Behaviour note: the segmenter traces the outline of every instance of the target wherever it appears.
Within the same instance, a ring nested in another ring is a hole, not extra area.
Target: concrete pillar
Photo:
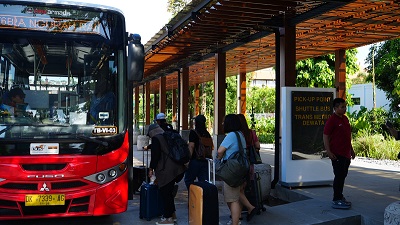
[[[243,67],[240,71],[239,75],[237,77],[237,94],[238,98],[237,105],[237,113],[246,114],[246,76],[246,72],[244,68]]]
[[[282,86],[295,86],[296,76],[296,37],[296,33],[295,26],[290,26],[287,22],[288,20],[285,16],[285,27],[280,29],[281,38],[280,39],[280,74],[281,82],[280,82]]]
[[[159,95],[160,94],[156,93],[154,94],[153,95],[153,102],[154,100],[152,109],[153,111],[153,115],[154,115],[152,119],[151,117],[151,122],[154,119],[159,112],[163,112],[159,110]]]
[[[226,111],[226,53],[219,52],[215,54],[215,65],[216,65],[215,69],[214,90],[214,138],[213,136],[215,149],[217,149],[225,136],[224,130],[222,125]],[[212,153],[215,155],[215,152]]]
[[[178,106],[177,101],[177,91],[178,90],[174,89],[172,91],[172,124],[175,130],[177,129],[177,104]]]
[[[195,84],[194,89],[194,109],[195,113],[194,111],[195,116],[199,115],[200,113],[199,101],[200,97],[200,93],[199,84]]]
[[[140,103],[139,98],[140,98],[140,94],[139,91],[140,93],[139,87],[136,87],[135,90],[135,96],[134,113],[135,116],[134,117],[135,126],[137,126],[138,119],[139,113],[139,107]]]
[[[151,119],[150,116],[150,86],[151,83],[150,82],[145,84],[145,115],[146,121],[145,119],[146,125],[150,124]]]
[[[335,51],[335,80],[336,96],[341,98],[346,99],[346,58],[345,51],[344,49],[340,49]]]
[[[180,100],[181,101],[180,106],[180,120],[181,130],[187,130],[189,129],[188,125],[189,99],[189,69],[190,68],[186,67],[182,69],[181,83]]]
[[[158,112],[156,112],[155,111],[155,115],[159,112],[167,113],[166,112],[166,77],[162,77],[160,78],[159,87],[159,97]]]

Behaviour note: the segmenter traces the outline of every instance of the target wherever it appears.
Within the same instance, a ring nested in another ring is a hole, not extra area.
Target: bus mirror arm
[[[128,80],[138,82],[142,81],[144,72],[144,47],[141,43],[141,39],[140,35],[136,34],[132,34],[129,36],[128,47],[128,63],[127,61],[128,69],[127,67],[128,73]]]

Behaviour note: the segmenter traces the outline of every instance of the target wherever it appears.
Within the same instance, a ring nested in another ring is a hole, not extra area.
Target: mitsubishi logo
[[[39,191],[44,192],[42,191],[47,191],[47,192],[51,190],[47,187],[46,183],[43,183],[43,185],[40,189]]]

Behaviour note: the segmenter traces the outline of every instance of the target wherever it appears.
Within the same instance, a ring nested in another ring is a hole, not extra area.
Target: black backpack
[[[196,157],[197,159],[201,159],[212,158],[213,142],[212,138],[210,137],[201,137],[199,133],[197,131],[193,130],[197,135],[199,140],[198,146],[195,150]]]
[[[172,131],[166,131],[162,134],[167,144],[168,150],[169,150],[168,155],[171,159],[177,163],[182,165],[190,161],[190,152],[189,150],[187,141],[184,140],[179,133]]]

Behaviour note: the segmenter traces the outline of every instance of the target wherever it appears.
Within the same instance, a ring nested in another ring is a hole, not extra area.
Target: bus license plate
[[[26,195],[25,198],[25,206],[39,206],[58,205],[64,205],[65,203],[65,194],[40,194],[38,195]]]

